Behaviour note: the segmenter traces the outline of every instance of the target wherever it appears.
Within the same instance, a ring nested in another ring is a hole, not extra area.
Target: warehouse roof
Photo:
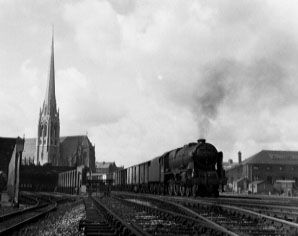
[[[246,159],[241,163],[244,164],[290,164],[294,164],[298,165],[298,151],[277,151],[267,150],[263,150]]]

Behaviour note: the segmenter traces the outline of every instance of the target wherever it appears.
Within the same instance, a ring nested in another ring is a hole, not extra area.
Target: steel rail
[[[128,224],[122,219],[109,209],[97,199],[92,196],[91,197],[91,198],[97,205],[98,206],[106,211],[106,212],[113,220],[111,221],[112,225],[116,228],[119,233],[125,235],[134,235],[138,236],[139,235],[147,236],[151,235],[145,232],[137,226],[133,224]]]
[[[234,236],[238,236],[238,234],[237,234],[210,220],[205,217],[200,215],[196,212],[180,204],[178,204],[174,202],[169,202],[164,200],[159,197],[153,196],[149,196],[152,198],[165,203],[165,204],[169,204],[175,206],[179,208],[185,212],[188,212],[192,217],[181,214],[174,212],[162,209],[158,209],[160,211],[164,211],[164,212],[173,214],[173,213],[177,216],[186,218],[190,220],[194,221],[199,224],[205,223],[204,224],[203,226],[209,228],[226,235]],[[124,193],[126,194],[119,194],[122,195],[127,196],[136,197],[136,195],[128,193]],[[119,198],[122,200],[127,201],[127,200]],[[156,208],[151,207],[155,210],[156,210]],[[139,203],[134,203],[137,204]]]
[[[7,220],[21,214],[25,213],[29,211],[35,210],[41,207],[44,207],[40,205],[40,202],[37,198],[36,202],[37,200],[36,204],[30,207],[24,208],[26,209],[16,211],[6,214],[0,216],[0,223],[5,221],[6,220]]]
[[[200,200],[200,201],[192,199],[171,198],[179,202],[180,202],[183,200],[185,202],[193,203],[197,203],[201,205],[207,205],[215,207],[220,207],[227,210],[234,211],[238,213],[241,213],[249,215],[255,218],[263,219],[266,220],[271,221],[275,223],[278,223],[291,228],[297,232],[298,232],[298,224],[293,222],[288,221],[278,218],[270,216],[260,213],[250,210],[238,207],[225,204],[219,204],[211,203],[207,201]]]
[[[11,225],[4,229],[0,229],[0,235],[5,235],[9,234],[18,229],[19,229],[29,223],[31,223],[39,219],[43,216],[56,209],[57,207],[57,202],[53,202],[51,207],[49,207],[51,204],[47,205],[43,205],[44,208],[48,207],[50,208],[44,211],[40,212],[35,212],[37,213],[32,216],[27,218],[26,219]],[[38,210],[36,209],[31,210],[33,214],[35,210]],[[37,208],[40,209],[42,208]]]

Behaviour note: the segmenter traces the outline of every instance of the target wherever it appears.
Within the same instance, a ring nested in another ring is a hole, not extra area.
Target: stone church
[[[53,166],[66,166],[73,167],[83,165],[90,168],[93,171],[95,171],[95,145],[92,145],[87,135],[68,136],[60,137],[60,127],[59,110],[57,107],[55,92],[55,76],[54,53],[54,40],[52,35],[50,66],[48,81],[45,98],[41,110],[40,108],[37,130],[37,138],[33,138],[25,139],[25,144],[23,154],[23,159],[22,161],[24,165],[32,164],[39,165],[50,164]]]

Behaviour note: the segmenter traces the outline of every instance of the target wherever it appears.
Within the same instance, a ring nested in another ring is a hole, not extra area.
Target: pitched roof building
[[[226,170],[226,173],[228,184],[232,185],[239,180],[243,180],[242,190],[247,190],[250,183],[257,181],[263,181],[269,184],[274,185],[277,181],[282,180],[294,180],[297,187],[298,185],[298,151],[283,151],[263,150],[237,164]]]
[[[106,174],[111,173],[112,173],[116,170],[118,169],[118,168],[115,163],[116,162],[108,162],[102,161],[104,162],[96,162],[96,173]]]
[[[109,181],[113,181],[113,173],[117,170],[125,168],[123,166],[117,167],[115,163],[116,162],[108,162],[102,161],[104,162],[96,162],[96,169],[95,173],[92,173],[91,178],[91,179],[96,180]]]
[[[290,165],[298,165],[298,151],[277,151],[267,150],[263,150],[259,152],[243,161],[243,164],[278,164],[285,165],[283,164]]]

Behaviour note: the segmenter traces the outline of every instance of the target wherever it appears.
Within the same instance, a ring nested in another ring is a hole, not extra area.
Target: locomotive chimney
[[[204,139],[198,139],[197,141],[199,144],[204,143],[207,141]]]
[[[242,155],[240,151],[238,153],[238,163],[241,164],[242,160]]]

